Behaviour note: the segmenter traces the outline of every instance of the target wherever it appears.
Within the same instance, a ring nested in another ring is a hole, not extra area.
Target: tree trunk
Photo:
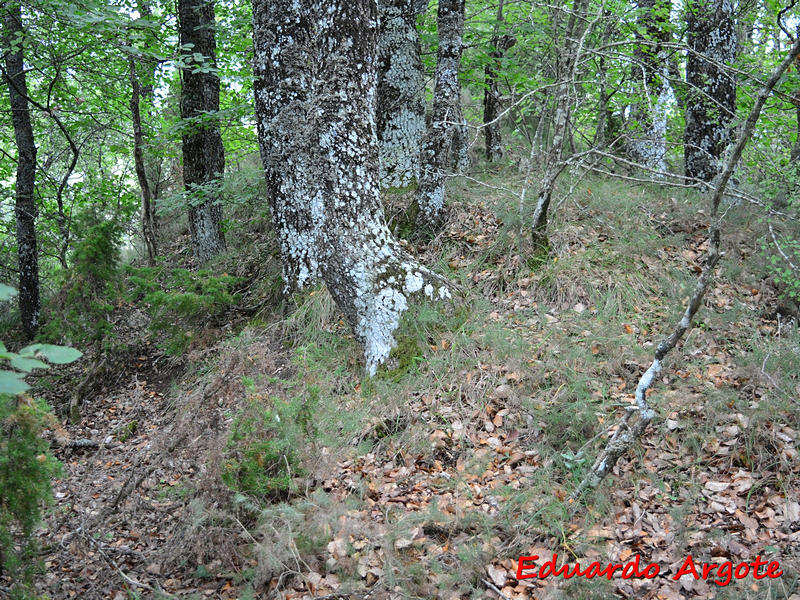
[[[732,0],[694,0],[686,6],[688,33],[687,83],[689,88],[687,93],[685,119],[686,123],[684,145],[686,178],[711,182],[720,170],[720,161],[725,148],[730,141],[729,125],[735,115],[736,91],[735,78],[719,65],[732,65],[736,57],[737,41],[734,8]]]
[[[557,71],[558,81],[556,108],[554,122],[553,139],[539,191],[533,217],[532,236],[533,245],[537,250],[549,247],[546,232],[549,206],[557,179],[567,164],[562,158],[568,131],[569,116],[575,100],[569,92],[575,81],[575,72],[579,57],[581,41],[586,30],[586,17],[589,0],[576,0],[573,10],[568,21],[563,50]]]
[[[150,199],[147,220],[156,241],[159,224],[157,209],[162,189],[162,168],[163,158],[149,146],[155,138],[152,124],[157,121],[153,113],[154,109],[156,74],[159,64],[158,59],[151,55],[145,54],[136,59],[137,66],[135,74],[139,85],[139,105],[140,114],[144,111],[145,118],[141,119],[142,139],[142,154],[146,180],[148,184]],[[159,43],[158,37],[153,28],[153,17],[151,8],[148,0],[137,0],[136,7],[141,16],[146,21],[142,29],[149,48]]]
[[[148,264],[153,266],[157,252],[150,184],[147,177],[144,156],[144,141],[140,110],[140,93],[141,87],[136,72],[134,59],[129,57],[129,74],[132,91],[130,102],[134,137],[134,157],[135,169],[141,191],[142,205],[141,209],[142,229],[143,238],[147,252]]]
[[[189,205],[189,222],[194,253],[198,263],[202,264],[225,249],[225,241],[221,226],[222,214],[219,189],[224,171],[224,152],[217,114],[219,110],[219,78],[216,72],[216,57],[214,0],[179,0],[180,36],[184,54],[182,58],[185,65],[182,70],[183,82],[181,93],[181,116],[184,121],[183,146],[183,177]],[[198,54],[202,55],[201,60],[195,60]]]
[[[395,343],[393,335],[412,295],[443,299],[451,296],[446,282],[409,257],[392,237],[385,223],[380,197],[375,101],[377,90],[377,6],[375,0],[255,0],[253,9],[254,27],[256,121],[274,223],[279,239],[287,289],[297,289],[318,279],[324,281],[364,348],[367,370],[371,375],[387,358]]]
[[[516,39],[509,35],[501,35],[501,28],[504,22],[503,9],[505,0],[499,0],[493,38],[491,42],[492,49],[489,55],[489,61],[485,67],[484,92],[484,112],[483,116],[486,159],[490,161],[496,161],[502,159],[504,153],[502,145],[499,120],[500,108],[500,95],[497,72],[501,67],[501,60],[507,51],[516,43]]]
[[[380,28],[378,39],[378,88],[377,121],[380,150],[380,180],[382,188],[403,188],[417,184],[419,176],[419,157],[421,141],[425,130],[425,77],[420,52],[420,42],[416,24],[416,16],[427,8],[427,3],[410,0],[379,0]]]
[[[465,8],[464,0],[439,0],[437,18],[439,41],[431,128],[427,130],[422,146],[420,182],[416,197],[416,227],[421,232],[430,233],[441,229],[444,219],[444,193],[445,169],[454,163],[466,163],[466,127],[461,106],[461,90],[458,76],[462,51]]]
[[[671,0],[639,0],[638,4],[639,8],[638,23],[641,33],[637,36],[641,41],[634,49],[634,70],[640,82],[639,99],[632,108],[632,123],[634,130],[630,132],[632,137],[629,148],[632,159],[647,168],[661,171],[665,170],[667,115],[667,107],[670,100],[671,90],[669,83],[669,57],[662,44],[670,41],[669,18],[671,7]]]
[[[5,77],[9,93],[12,120],[18,153],[16,180],[16,197],[15,210],[17,233],[19,280],[19,305],[24,333],[29,338],[34,337],[39,324],[40,306],[38,256],[35,222],[37,211],[34,196],[36,161],[36,151],[27,98],[28,94],[24,66],[22,46],[23,29],[21,7],[16,3],[6,3],[5,8],[4,23]]]
[[[800,159],[800,92],[793,97],[796,106],[795,110],[796,114],[796,140],[790,154],[790,163],[797,163]]]

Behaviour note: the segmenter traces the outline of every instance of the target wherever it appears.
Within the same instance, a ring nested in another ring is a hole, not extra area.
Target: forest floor
[[[532,260],[519,231],[518,205],[499,190],[456,180],[450,188],[450,219],[443,235],[419,249],[423,259],[470,290],[462,305],[448,311],[434,305],[415,308],[401,331],[393,368],[367,379],[356,346],[324,289],[305,294],[288,317],[262,313],[194,344],[180,357],[166,357],[139,322],[149,317],[136,306],[122,306],[119,322],[137,341],[83,400],[80,423],[52,433],[55,451],[65,469],[40,538],[46,570],[39,589],[53,599],[233,598],[446,598],[568,599],[597,598],[800,598],[800,461],[798,457],[800,347],[797,326],[785,321],[760,251],[758,223],[743,207],[732,210],[724,248],[727,254],[692,330],[668,358],[650,399],[659,414],[633,454],[623,457],[600,489],[574,502],[570,497],[626,406],[658,343],[677,323],[702,261],[707,226],[701,198],[587,178],[553,211],[550,256]],[[557,577],[516,579],[519,556],[539,555],[539,565],[556,553],[559,564],[655,563],[661,572],[654,578]],[[722,586],[715,571],[708,579],[672,578],[690,554],[697,563],[751,562],[757,556],[780,563],[781,577],[734,579]],[[261,466],[264,484],[256,494],[247,468]]]

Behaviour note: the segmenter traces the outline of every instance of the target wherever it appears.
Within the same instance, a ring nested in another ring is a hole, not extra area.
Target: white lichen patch
[[[401,0],[387,0],[379,2],[381,24],[378,46],[378,63],[379,73],[377,103],[380,150],[380,181],[383,188],[403,188],[415,183],[419,176],[419,152],[425,129],[425,106],[424,101],[425,77],[420,54],[420,45],[415,16],[408,9],[408,3]]]
[[[405,285],[404,289],[406,293],[414,293],[418,291],[422,288],[424,284],[424,280],[422,276],[419,272],[410,272],[406,274]]]

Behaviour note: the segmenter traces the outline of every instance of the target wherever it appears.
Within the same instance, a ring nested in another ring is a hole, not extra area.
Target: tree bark
[[[568,131],[569,116],[575,101],[570,91],[575,81],[575,72],[578,62],[582,40],[586,29],[586,18],[589,0],[576,0],[574,7],[567,24],[563,53],[557,69],[558,83],[553,139],[539,191],[533,217],[532,236],[533,245],[537,249],[548,248],[547,232],[547,217],[553,191],[558,177],[567,164],[562,158]]]
[[[153,125],[155,118],[153,113],[154,107],[156,75],[159,64],[159,60],[152,55],[146,53],[136,58],[136,68],[135,73],[139,86],[139,111],[146,116],[141,120],[142,140],[142,153],[145,175],[148,185],[150,198],[149,207],[149,213],[146,218],[156,241],[159,227],[159,222],[157,210],[162,189],[162,169],[163,159],[151,148],[154,140]],[[144,22],[142,27],[148,48],[152,48],[159,43],[157,34],[154,28],[152,11],[148,0],[137,0],[136,7]]]
[[[419,176],[419,156],[421,143],[425,128],[425,77],[420,52],[419,34],[416,27],[416,17],[427,8],[427,3],[413,0],[379,0],[380,28],[378,39],[378,105],[377,122],[380,147],[380,180],[382,188],[405,188],[417,184]]]
[[[638,5],[639,9],[638,22],[641,33],[637,36],[641,41],[634,49],[634,72],[638,74],[640,84],[639,99],[632,108],[632,138],[629,146],[631,159],[650,169],[661,171],[665,170],[664,160],[666,152],[667,107],[670,100],[671,90],[669,83],[669,57],[662,45],[671,38],[668,26],[672,0],[639,0]]]
[[[444,193],[445,169],[456,163],[465,168],[467,160],[467,143],[466,127],[461,106],[461,90],[458,76],[462,54],[465,7],[465,0],[439,0],[437,16],[439,44],[438,48],[432,122],[424,137],[422,146],[420,182],[416,197],[416,227],[421,232],[428,233],[438,231],[444,223]]]
[[[37,238],[35,226],[37,211],[34,194],[36,163],[36,150],[30,115],[22,46],[23,29],[21,7],[17,2],[5,4],[3,47],[5,54],[5,77],[9,93],[12,120],[18,152],[16,180],[16,198],[15,207],[19,276],[19,305],[23,330],[28,339],[35,335],[39,324],[40,304]]]
[[[136,72],[134,59],[129,57],[129,74],[132,91],[130,102],[134,137],[134,157],[135,169],[140,187],[142,200],[141,213],[142,232],[148,259],[148,265],[154,265],[157,250],[150,183],[147,177],[144,156],[144,138],[142,130],[140,107],[140,95],[141,87]]]
[[[181,97],[181,116],[184,121],[183,146],[183,177],[189,205],[189,223],[194,253],[198,263],[202,264],[225,249],[225,240],[221,225],[222,217],[219,188],[224,170],[224,152],[217,114],[219,110],[219,78],[216,72],[216,56],[214,0],[179,0],[180,35],[184,61]]]
[[[688,180],[697,179],[710,183],[720,171],[720,161],[725,148],[730,141],[729,125],[735,115],[736,91],[735,78],[725,70],[723,65],[730,66],[736,58],[737,40],[734,8],[732,0],[692,0],[686,7],[688,34],[687,83],[689,88],[687,93],[685,117],[686,124],[684,141],[685,173]]]
[[[510,35],[501,35],[501,28],[504,22],[503,10],[504,6],[504,0],[499,0],[493,38],[491,42],[492,49],[489,55],[489,61],[485,67],[484,80],[484,112],[483,116],[486,160],[491,161],[501,160],[504,154],[501,137],[499,117],[500,111],[500,94],[497,73],[501,67],[501,61],[506,52],[516,43],[516,39]]]
[[[447,282],[410,258],[393,238],[386,225],[380,195],[375,99],[377,92],[377,6],[375,0],[256,0],[253,5],[255,94],[258,134],[274,223],[279,240],[287,290],[300,288],[319,279],[324,281],[364,348],[367,370],[371,375],[387,358],[395,343],[393,335],[412,295],[443,299],[451,297]]]

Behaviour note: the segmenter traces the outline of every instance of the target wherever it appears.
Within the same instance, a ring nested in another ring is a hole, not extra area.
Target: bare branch
[[[661,341],[657,346],[653,362],[639,380],[635,394],[636,406],[627,409],[615,432],[571,497],[577,500],[586,490],[597,488],[621,456],[626,453],[643,434],[656,414],[647,402],[647,395],[662,367],[662,360],[673,349],[689,329],[713,277],[713,271],[721,256],[720,247],[720,219],[718,215],[718,208],[729,180],[753,131],[768,96],[773,88],[800,52],[800,39],[798,39],[786,57],[775,69],[764,87],[759,94],[740,134],[739,140],[728,158],[724,169],[714,183],[714,189],[711,199],[713,220],[709,235],[709,247],[705,264],[683,316],[669,337]],[[631,424],[633,414],[638,414],[638,418]]]

